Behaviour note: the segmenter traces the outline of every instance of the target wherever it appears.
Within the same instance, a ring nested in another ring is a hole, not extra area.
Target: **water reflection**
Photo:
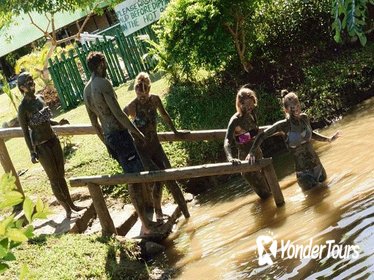
[[[211,190],[197,198],[196,203],[191,209],[192,217],[186,224],[180,225],[178,231],[167,241],[169,250],[166,257],[172,266],[177,269],[176,278],[183,279],[318,279],[366,279],[374,276],[374,195],[374,150],[371,146],[374,129],[374,98],[362,104],[348,116],[323,132],[328,135],[339,129],[343,135],[333,144],[318,143],[315,147],[328,174],[327,185],[314,191],[304,192],[297,186],[290,157],[286,155],[275,159],[275,167],[286,202],[284,207],[276,208],[272,199],[261,201],[239,177],[227,185],[222,185]],[[313,244],[322,245],[331,240],[340,245],[359,245],[359,259],[344,259],[328,257],[327,252],[323,251],[320,259],[281,259],[279,249],[273,265],[259,266],[256,239],[259,235],[269,235],[279,242],[283,240],[296,244],[307,245],[312,240]]]

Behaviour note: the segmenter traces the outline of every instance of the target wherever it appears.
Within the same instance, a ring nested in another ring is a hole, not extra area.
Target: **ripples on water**
[[[343,135],[333,144],[316,143],[315,146],[328,173],[328,187],[304,193],[297,186],[294,173],[279,179],[286,203],[284,207],[277,209],[272,199],[263,202],[249,190],[245,183],[239,177],[228,185],[218,187],[197,198],[196,204],[191,207],[192,218],[187,222],[180,224],[178,229],[168,242],[169,246],[167,257],[170,263],[177,271],[175,277],[182,279],[305,279],[363,279],[374,278],[374,187],[374,150],[372,146],[374,134],[374,98],[363,103],[353,112],[331,127],[320,132],[328,136],[338,129]],[[279,242],[283,240],[304,245],[309,244],[311,237],[314,245],[324,244],[328,240],[333,240],[339,245],[359,245],[359,258],[339,259],[328,258],[325,252],[318,259],[282,259],[278,251],[273,265],[259,266],[256,239],[259,235],[269,235]],[[277,174],[285,174],[284,170],[289,170],[290,158],[282,156],[274,161]]]

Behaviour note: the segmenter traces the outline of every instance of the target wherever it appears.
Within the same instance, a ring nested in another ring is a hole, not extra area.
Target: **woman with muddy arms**
[[[312,130],[309,118],[307,115],[301,112],[301,106],[298,97],[294,92],[289,92],[283,89],[282,94],[286,94],[283,99],[283,104],[286,115],[285,119],[277,122],[258,135],[248,155],[247,159],[253,164],[257,157],[256,152],[257,147],[259,147],[263,140],[277,132],[282,132],[285,136],[286,144],[294,159],[297,179],[299,186],[304,190],[308,190],[318,186],[322,186],[327,177],[326,172],[319,158],[312,145],[311,140],[326,142],[330,143],[335,140],[340,136],[339,132],[334,133],[330,138],[317,133]]]
[[[236,98],[236,113],[231,118],[228,125],[224,142],[224,148],[226,155],[228,161],[235,165],[239,164],[247,157],[248,153],[252,147],[254,140],[259,132],[256,115],[254,111],[257,104],[257,98],[255,92],[248,88],[242,87],[238,92]],[[242,175],[261,199],[265,199],[271,195],[270,187],[261,171],[256,172],[241,173]],[[254,149],[254,153],[258,159],[264,157],[259,146]],[[236,158],[232,153],[232,149],[235,145],[238,150],[238,155]]]
[[[35,95],[35,83],[29,72],[23,72],[18,77],[17,81],[19,89],[23,95],[23,99],[18,110],[18,119],[23,132],[26,143],[29,150],[32,163],[40,162],[50,181],[53,193],[66,212],[66,217],[70,219],[72,211],[79,211],[85,208],[74,205],[65,179],[64,161],[63,152],[61,148],[59,139],[52,129],[51,125],[61,125],[70,123],[67,120],[63,119],[58,122],[51,120],[52,114],[49,107],[45,103],[41,95]]]
[[[158,111],[163,119],[175,134],[182,135],[190,132],[187,131],[178,131],[175,127],[169,115],[165,109],[158,95],[150,93],[151,87],[151,81],[149,75],[144,72],[140,72],[135,79],[135,89],[136,97],[124,108],[124,112],[133,119],[134,125],[144,134],[145,138],[144,143],[134,134],[135,143],[140,156],[147,170],[155,170],[171,168],[171,165],[159,141],[157,134],[157,113]],[[190,217],[186,202],[182,192],[176,181],[167,181],[165,184],[185,217],[186,218]],[[162,221],[164,216],[161,209],[162,187],[161,183],[158,182],[154,184],[152,193],[154,206],[157,220]]]

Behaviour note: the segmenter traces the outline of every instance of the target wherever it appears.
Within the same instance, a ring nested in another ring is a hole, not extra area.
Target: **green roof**
[[[12,26],[6,29],[0,29],[0,56],[1,57],[30,43],[44,36],[42,32],[31,23],[29,16],[24,14],[17,17],[14,22],[15,22]],[[87,15],[89,13],[85,11],[80,11],[73,13],[55,13],[55,26],[56,30],[73,22]],[[39,26],[44,30],[48,26],[48,22],[45,16],[37,13],[32,13],[32,17],[35,23]],[[5,38],[11,36],[11,40],[9,41]],[[49,33],[51,30],[51,26],[49,26]]]

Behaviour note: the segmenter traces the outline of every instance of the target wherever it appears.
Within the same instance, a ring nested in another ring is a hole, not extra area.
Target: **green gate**
[[[157,39],[150,25],[128,36],[126,38],[119,27],[111,31],[115,34],[113,39],[109,39],[104,35],[104,41],[89,42],[81,46],[77,46],[69,51],[67,55],[63,54],[59,57],[55,57],[49,60],[49,71],[57,91],[63,109],[68,110],[76,107],[83,99],[84,84],[88,81],[91,75],[86,63],[86,58],[89,52],[94,51],[100,51],[105,55],[108,67],[107,71],[108,77],[111,81],[114,87],[118,86],[136,77],[137,73],[154,69],[156,63],[149,59],[143,59],[147,51],[146,43],[136,38],[140,35],[147,35],[153,40]]]

